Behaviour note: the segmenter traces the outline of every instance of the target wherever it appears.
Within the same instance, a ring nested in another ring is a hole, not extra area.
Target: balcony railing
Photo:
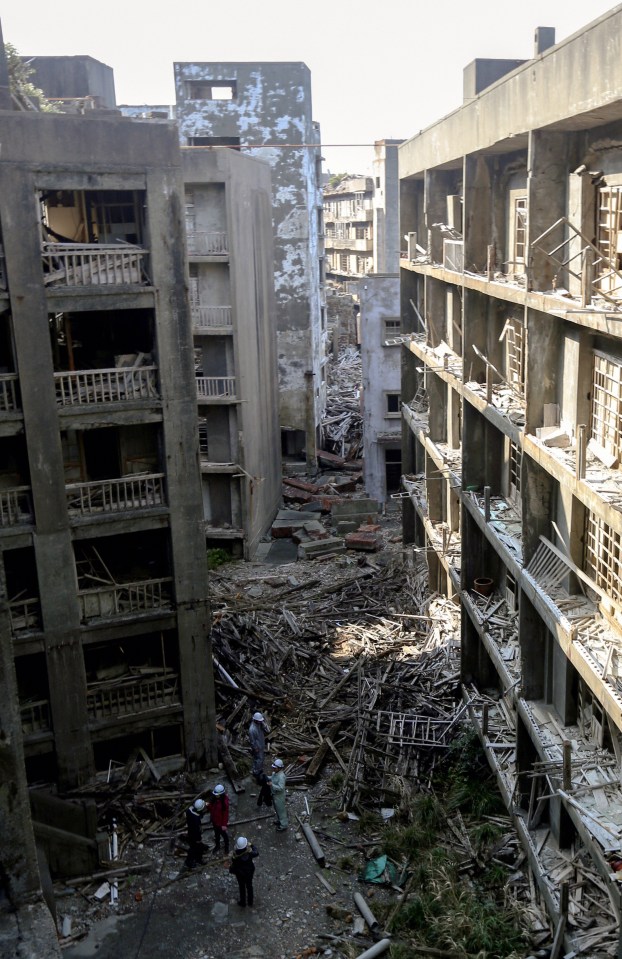
[[[144,263],[148,250],[126,243],[106,244],[42,243],[42,257],[46,284],[74,287],[97,285],[132,285],[141,284],[148,280],[144,271]]]
[[[18,378],[17,374],[2,374],[0,377],[0,412],[11,412],[20,409],[17,394],[17,386]]]
[[[29,486],[21,486],[8,489],[0,489],[0,527],[5,528],[29,523],[33,521],[33,515]]]
[[[87,710],[89,718],[94,721],[128,715],[180,703],[177,675],[163,677],[152,677],[129,681],[125,680],[113,685],[109,684],[97,689],[90,689],[87,693]]]
[[[205,306],[198,304],[192,304],[191,310],[193,326],[198,330],[214,328],[232,328],[232,310],[231,306]]]
[[[156,379],[157,366],[104,369],[89,371],[55,373],[56,401],[58,406],[74,406],[151,399],[158,398]]]
[[[107,618],[147,612],[171,607],[171,594],[170,587],[172,577],[144,580],[102,587],[78,590],[82,622],[95,618]]]
[[[41,626],[41,619],[40,604],[38,598],[29,598],[25,599],[16,599],[8,603],[11,626],[11,630],[14,635],[19,633],[38,630]]]
[[[228,236],[226,232],[187,232],[188,253],[192,256],[197,256],[228,255]]]
[[[50,706],[48,700],[39,700],[21,706],[21,720],[23,735],[26,736],[41,732],[46,732],[51,730]]]
[[[85,516],[95,514],[135,510],[143,510],[165,505],[164,482],[164,474],[141,474],[107,480],[72,484],[66,485],[66,492],[69,514]]]
[[[225,399],[231,399],[236,397],[236,377],[196,377],[198,400]]]

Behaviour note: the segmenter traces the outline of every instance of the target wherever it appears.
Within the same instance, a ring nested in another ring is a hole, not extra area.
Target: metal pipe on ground
[[[379,923],[368,906],[363,896],[359,892],[354,892],[354,901],[363,918],[371,931],[378,929]]]
[[[298,817],[297,817],[302,831],[306,838],[317,862],[323,867],[325,866],[325,856],[318,842],[312,829],[308,824],[302,823]]]
[[[359,955],[358,959],[374,959],[376,957],[381,955],[388,950],[391,944],[391,940],[387,938],[381,940],[363,953]]]

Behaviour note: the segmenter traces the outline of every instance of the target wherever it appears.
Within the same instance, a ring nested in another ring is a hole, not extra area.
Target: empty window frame
[[[604,186],[599,188],[598,193],[597,228],[597,245],[602,258],[598,264],[598,273],[600,278],[599,287],[605,293],[622,296],[619,278],[611,270],[619,270],[622,266],[622,186]]]
[[[339,254],[339,270],[346,273],[349,272],[349,258],[347,254]]]
[[[197,136],[188,138],[188,145],[192,146],[227,147],[239,151],[241,143],[240,137],[210,136]]]
[[[237,94],[237,85],[235,80],[190,80],[185,82],[188,99],[215,100],[231,100],[236,98]]]
[[[385,417],[390,418],[400,417],[401,394],[398,392],[385,392]]]
[[[617,457],[622,453],[622,362],[595,350],[592,393],[591,436],[598,444]]]
[[[384,345],[396,345],[395,338],[399,337],[401,328],[401,321],[399,316],[397,317],[384,317],[382,321],[382,339]],[[391,339],[390,343],[386,342]]]
[[[509,572],[506,572],[505,583],[505,597],[508,607],[511,611],[515,611],[518,607],[518,592],[516,580]]]
[[[370,263],[368,258],[363,256],[357,256],[356,260],[357,266],[357,274],[363,274],[367,273],[370,268]]]
[[[622,603],[622,549],[621,536],[606,523],[589,510],[586,515],[585,557],[584,566],[585,571],[616,603]]]
[[[523,190],[511,190],[509,195],[508,266],[508,273],[524,274],[525,270],[527,234],[528,200]]]
[[[509,499],[517,504],[520,503],[520,479],[522,456],[522,451],[521,447],[510,441],[509,448],[509,457],[508,466],[509,474],[508,478],[509,492]]]
[[[524,393],[525,383],[525,347],[526,339],[524,326],[521,320],[508,317],[500,337],[505,343],[505,369],[508,382],[514,386],[519,392]]]

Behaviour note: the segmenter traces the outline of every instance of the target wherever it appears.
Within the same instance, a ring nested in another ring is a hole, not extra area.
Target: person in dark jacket
[[[263,772],[257,777],[257,782],[260,788],[257,800],[257,806],[260,807],[263,805],[272,806],[272,794],[269,777]]]
[[[186,811],[187,836],[189,847],[185,864],[188,869],[192,869],[196,865],[203,865],[204,861],[203,857],[204,851],[204,847],[202,841],[202,817],[205,811],[206,805],[204,799],[197,799]]]
[[[251,772],[257,782],[259,776],[263,771],[265,752],[265,720],[263,714],[258,711],[253,714],[248,732],[252,758],[252,763]]]
[[[229,852],[229,837],[228,833],[229,813],[229,798],[226,793],[225,788],[222,784],[217,784],[214,789],[212,796],[209,801],[208,807],[214,834],[215,843],[213,849],[214,852],[219,852],[221,839],[222,838],[224,845],[224,852],[227,856]]]
[[[238,882],[239,892],[239,899],[238,903],[241,907],[245,907],[248,901],[248,906],[253,906],[253,877],[255,869],[254,859],[259,855],[255,846],[241,835],[236,841],[234,855],[229,870],[231,874],[235,875]]]

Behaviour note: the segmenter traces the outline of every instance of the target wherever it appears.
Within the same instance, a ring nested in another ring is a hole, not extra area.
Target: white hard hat
[[[194,803],[194,807],[196,811],[202,811],[205,807],[205,801],[202,799],[197,799]]]
[[[258,722],[264,722],[264,717],[262,713],[260,712],[255,712],[252,717],[253,721]]]
[[[217,784],[214,789],[213,791],[213,795],[216,796],[222,795],[225,791],[225,787],[221,784]]]
[[[282,760],[277,758],[272,764],[272,768],[281,769],[282,769],[284,765]]]
[[[247,847],[249,841],[244,837],[242,836],[237,838],[236,843],[236,849],[241,851]]]

